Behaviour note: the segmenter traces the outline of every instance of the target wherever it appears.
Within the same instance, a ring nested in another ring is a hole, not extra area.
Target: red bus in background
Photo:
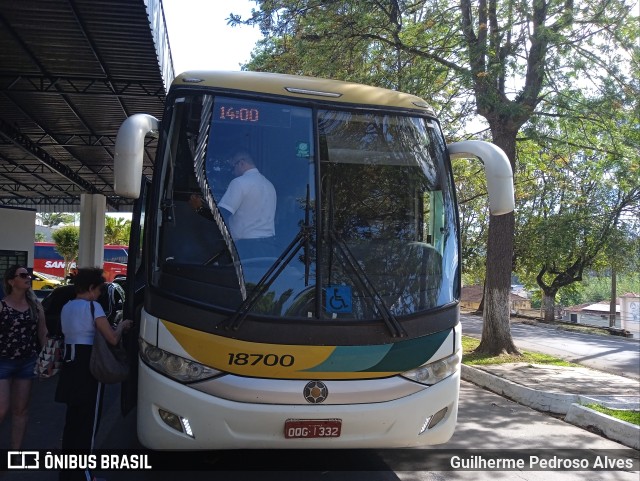
[[[64,277],[64,258],[59,254],[55,248],[55,243],[49,242],[36,242],[34,246],[34,271],[52,275],[62,278]],[[104,262],[103,267],[106,280],[110,282],[117,278],[126,277],[127,273],[128,250],[128,246],[116,245],[104,245]],[[75,268],[75,263],[72,263],[72,268]]]

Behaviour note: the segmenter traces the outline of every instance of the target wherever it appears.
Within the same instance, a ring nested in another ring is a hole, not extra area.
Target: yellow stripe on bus
[[[221,371],[245,376],[287,379],[355,379],[387,377],[396,373],[390,372],[369,372],[335,371],[323,372],[312,369],[326,361],[336,349],[336,346],[290,345],[249,342],[225,337],[200,331],[162,320],[163,325],[186,352],[196,361]]]

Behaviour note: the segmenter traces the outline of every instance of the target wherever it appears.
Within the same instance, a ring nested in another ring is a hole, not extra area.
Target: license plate
[[[341,433],[341,419],[311,420],[289,419],[285,421],[284,432],[285,438],[289,439],[300,438],[324,438],[339,437]]]

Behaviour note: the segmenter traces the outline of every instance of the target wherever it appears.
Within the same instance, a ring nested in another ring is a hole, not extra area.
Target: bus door
[[[146,285],[146,274],[142,256],[144,235],[145,214],[148,210],[148,204],[150,196],[150,180],[143,176],[141,184],[140,195],[135,204],[132,219],[128,254],[127,273],[125,288],[126,297],[123,315],[125,319],[130,319],[134,321],[130,330],[122,337],[127,352],[130,368],[129,378],[121,386],[121,411],[124,416],[137,404],[138,358],[138,341],[140,325],[140,318],[143,301],[144,289]]]

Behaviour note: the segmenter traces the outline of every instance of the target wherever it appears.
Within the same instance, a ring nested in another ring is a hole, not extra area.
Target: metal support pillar
[[[78,267],[102,267],[104,260],[104,238],[106,203],[106,197],[100,194],[81,194],[80,217],[80,225]]]

